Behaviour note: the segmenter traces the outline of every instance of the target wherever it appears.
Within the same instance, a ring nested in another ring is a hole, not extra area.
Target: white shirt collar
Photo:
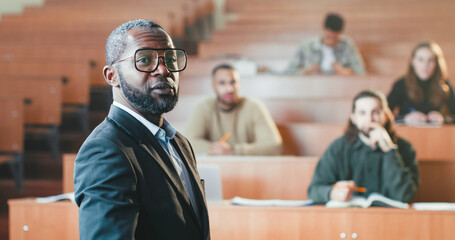
[[[158,132],[160,128],[146,119],[145,118],[119,102],[113,101],[113,105],[114,105],[125,111],[131,115],[139,121],[154,135]]]

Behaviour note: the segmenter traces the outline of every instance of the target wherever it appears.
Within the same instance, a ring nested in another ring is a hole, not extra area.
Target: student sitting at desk
[[[398,120],[404,119],[404,122],[412,124],[430,122],[436,123],[451,122],[450,114],[455,114],[455,98],[452,86],[448,79],[447,67],[441,49],[436,42],[424,42],[417,45],[412,53],[411,60],[407,74],[395,83],[388,97],[388,102],[391,109],[396,111]]]
[[[349,37],[342,35],[344,24],[343,18],[337,14],[332,13],[327,15],[321,36],[312,37],[304,40],[291,60],[285,74],[300,75],[326,74],[333,75],[350,75],[357,74],[362,75],[366,73],[362,58],[355,44]]]
[[[359,187],[366,188],[367,194],[375,192],[392,199],[407,202],[413,198],[419,183],[418,166],[416,162],[416,154],[411,144],[396,136],[394,128],[394,118],[387,104],[386,98],[382,93],[373,91],[363,91],[354,98],[352,111],[345,134],[333,142],[322,156],[318,163],[308,190],[308,198],[317,203],[325,203],[330,200],[347,201]]]
[[[193,146],[195,153],[207,153],[213,155],[280,155],[282,146],[282,139],[274,122],[266,108],[258,101],[238,95],[240,78],[238,72],[230,65],[225,64],[215,67],[212,73],[213,79],[213,87],[216,93],[216,97],[210,97],[201,102],[196,108],[184,132]]]

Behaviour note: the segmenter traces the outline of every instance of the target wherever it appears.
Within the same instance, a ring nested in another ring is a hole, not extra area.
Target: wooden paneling
[[[63,171],[62,175],[63,179],[63,193],[75,192],[74,191],[74,183],[73,179],[74,165],[76,157],[76,154],[64,154],[62,159],[63,163]]]
[[[300,200],[307,199],[307,190],[312,178],[314,170],[320,157],[294,157],[278,156],[274,157],[266,156],[227,156],[223,157],[209,156],[197,156],[197,160],[198,164],[214,164],[220,167],[223,195],[223,199],[230,199],[236,196],[257,199],[279,199]],[[427,161],[419,160],[420,176],[420,185],[413,201],[418,202],[455,202],[455,193],[446,189],[455,189],[455,184],[452,177],[455,176],[455,161]],[[73,182],[73,177],[75,154],[65,154],[63,158],[63,192],[70,192],[74,191]]]
[[[409,141],[417,151],[417,159],[434,160],[455,160],[455,148],[452,147],[455,146],[455,125],[445,125],[441,127],[426,127],[424,126],[420,127],[416,127],[402,126],[397,127],[397,131],[398,135]]]
[[[435,239],[450,240],[455,234],[453,224],[455,224],[455,211],[418,211],[411,209],[372,208],[364,209],[359,208],[337,209],[328,209],[322,206],[296,207],[289,208],[281,207],[244,207],[225,205],[209,205],[209,215],[211,231],[211,239],[221,240],[226,239],[264,239],[316,239],[343,239],[340,235],[345,234],[347,239],[354,239],[351,234],[356,234],[358,239],[379,240],[387,239],[396,240],[408,239],[419,240],[431,240]],[[78,209],[76,204],[67,201],[47,204],[36,203],[34,199],[17,199],[8,201],[10,209],[10,239],[78,239]]]
[[[24,117],[23,102],[22,98],[18,97],[4,97],[0,96],[0,148],[0,152],[16,153],[23,151],[24,127]]]
[[[50,204],[42,204],[36,203],[35,199],[31,198],[27,199],[20,199],[8,200],[9,209],[9,232],[11,240],[28,239],[26,240],[59,239],[74,240],[79,239],[78,224],[78,209],[76,204],[69,202],[58,202]]]
[[[264,75],[246,76],[240,78],[240,95],[265,99],[270,98],[275,99],[279,98],[299,100],[305,99],[326,98],[348,98],[353,99],[356,94],[366,89],[374,89],[387,94],[390,90],[395,80],[394,78],[385,76],[335,76],[331,75],[325,76],[296,76],[276,75],[262,74]],[[186,76],[186,69],[181,76],[180,87],[180,95],[198,95],[196,94],[210,95],[214,94],[212,83],[212,78],[210,75],[202,76]],[[198,67],[203,68],[204,61],[201,60],[197,62],[193,62],[193,67],[187,71],[193,71]]]
[[[231,199],[236,196],[257,199],[287,199],[291,200],[302,199],[307,199],[307,189],[309,185],[316,165],[319,157],[252,157],[228,156],[224,157],[198,156],[197,159],[198,164],[217,164],[220,168],[222,181],[223,199]]]
[[[25,124],[42,125],[60,125],[62,116],[62,83],[60,78],[56,77],[46,77],[22,76],[10,76],[2,75],[0,78],[0,95],[9,96],[17,96],[21,97],[24,107],[24,120]]]
[[[244,207],[224,205],[219,206],[210,205],[209,210],[211,229],[211,238],[220,240],[227,239],[264,239],[309,239],[320,240],[327,239],[354,239],[353,234],[359,239],[378,240],[388,239],[393,240],[411,239],[416,240],[451,239],[455,234],[455,230],[452,226],[455,222],[455,213],[440,211],[423,211],[381,208],[358,209],[354,208],[344,209],[328,209],[322,206],[315,206],[295,208],[271,207]],[[342,238],[343,233],[346,237]]]
[[[346,125],[332,124],[308,123],[289,123],[287,124],[279,124],[278,127],[283,138],[285,155],[294,155],[315,156],[322,155],[331,142],[342,135]],[[441,127],[413,127],[401,125],[397,127],[397,134],[412,144],[417,153],[417,158],[420,160],[432,161],[431,160],[455,160],[455,149],[452,147],[455,142],[455,126],[449,125],[445,125]]]
[[[45,77],[50,76],[54,77],[56,76],[60,78],[63,83],[63,103],[68,104],[88,104],[89,102],[90,85],[89,72],[89,63],[82,61],[62,61],[56,60],[40,61],[30,60],[18,61],[20,62],[7,60],[5,61],[0,61],[0,71],[4,74],[20,76],[25,73],[29,76],[36,76]]]

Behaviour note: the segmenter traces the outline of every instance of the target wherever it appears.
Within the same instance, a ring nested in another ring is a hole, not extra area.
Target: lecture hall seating
[[[236,21],[229,21],[225,30],[214,32],[209,41],[199,42],[198,56],[190,58],[187,71],[181,74],[181,98],[175,110],[165,116],[173,123],[180,124],[189,116],[194,105],[204,95],[211,93],[210,73],[214,63],[223,62],[239,54],[275,70],[283,69],[302,38],[319,34],[323,17],[328,10],[338,10],[347,20],[346,34],[355,39],[366,61],[368,69],[376,75],[354,79],[348,78],[290,77],[261,75],[242,78],[242,94],[260,99],[271,112],[285,141],[285,154],[289,156],[270,159],[258,158],[227,158],[198,157],[198,162],[216,164],[222,166],[225,198],[240,195],[255,198],[306,198],[306,191],[297,192],[295,186],[284,188],[282,183],[274,178],[292,179],[301,177],[301,189],[308,183],[317,159],[331,141],[341,135],[350,110],[353,95],[363,88],[376,88],[387,93],[392,82],[404,73],[411,49],[420,40],[434,39],[440,43],[449,63],[449,70],[454,68],[455,49],[451,43],[453,36],[451,28],[453,2],[438,0],[437,4],[423,1],[384,1],[365,4],[354,0],[345,1],[342,6],[330,0],[319,1],[247,1],[227,0],[228,10],[236,13]],[[302,238],[321,239],[341,238],[342,232],[350,238],[354,232],[360,238],[375,239],[369,234],[374,234],[379,239],[451,239],[454,216],[449,212],[422,212],[393,209],[357,209],[335,210],[320,208],[254,208],[210,205],[212,239],[298,239]],[[88,77],[91,86],[107,86],[99,73],[104,64],[103,50],[105,38],[113,26],[127,18],[131,4],[118,0],[77,1],[59,0],[47,0],[44,8],[26,8],[21,16],[4,16],[0,25],[0,39],[0,58],[31,58],[38,62],[48,58],[52,61],[83,61],[90,65]],[[453,189],[454,153],[451,149],[454,134],[450,125],[439,128],[422,128],[398,127],[398,133],[412,142],[418,153],[422,183],[415,199],[419,201],[455,201],[453,193],[439,187],[442,182],[447,189]],[[77,239],[77,207],[67,202],[39,206],[30,199],[10,201],[10,239]],[[185,27],[197,24],[197,16],[208,14],[198,7],[209,1],[197,1],[182,8],[166,7],[177,11],[166,14],[149,14],[160,19],[166,29],[176,29],[170,32],[177,38],[185,38]],[[72,189],[72,171],[66,163],[75,157],[64,155],[64,193]],[[116,2],[108,7],[118,18],[99,15],[90,9],[98,4]],[[410,222],[414,226],[403,230],[401,222]],[[40,221],[43,216],[52,216],[53,222]],[[171,0],[170,5],[182,4],[182,0]],[[33,222],[22,222],[26,219],[41,219]],[[63,224],[55,230],[54,222]],[[289,219],[280,223],[275,218]],[[20,44],[29,44],[22,51]],[[29,231],[24,231],[24,225],[29,226]],[[317,221],[324,222],[323,226],[317,225]],[[74,49],[65,50],[68,45]],[[54,21],[57,16],[61,21]]]
[[[7,163],[11,170],[17,189],[21,191],[23,187],[23,158],[24,142],[23,144],[24,136],[24,112],[23,99],[18,96],[7,96],[0,94],[0,160],[0,164]]]

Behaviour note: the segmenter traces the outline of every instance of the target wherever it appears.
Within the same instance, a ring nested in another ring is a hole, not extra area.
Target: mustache
[[[172,88],[170,89],[176,90],[176,88],[175,84],[169,81],[165,78],[163,78],[156,83],[150,86],[151,91],[152,90],[157,89],[163,89]]]

